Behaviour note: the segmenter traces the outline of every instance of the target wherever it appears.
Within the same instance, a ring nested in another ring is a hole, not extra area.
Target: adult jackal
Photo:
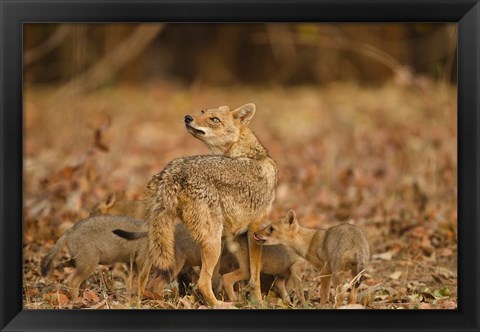
[[[174,264],[174,233],[176,220],[181,220],[190,232],[193,238],[200,246],[202,265],[198,285],[200,291],[210,305],[220,305],[212,290],[212,274],[221,254],[222,235],[237,235],[249,229],[250,269],[251,273],[250,284],[255,298],[260,301],[260,269],[261,247],[252,240],[253,232],[259,229],[268,216],[274,200],[277,181],[277,169],[276,164],[254,134],[247,126],[255,112],[255,104],[247,104],[232,111],[226,106],[222,106],[217,109],[202,110],[197,116],[185,115],[185,125],[189,133],[203,142],[211,149],[214,155],[203,155],[180,158],[173,160],[158,174],[154,176],[147,186],[145,201],[148,226],[148,244],[149,256],[155,266],[163,270],[170,270]]]

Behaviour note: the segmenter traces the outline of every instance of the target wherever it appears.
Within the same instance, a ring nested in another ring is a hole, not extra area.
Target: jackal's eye
[[[270,233],[274,231],[275,230],[273,226],[270,226],[268,229],[268,230]]]
[[[211,118],[212,121],[216,123],[219,123],[220,121],[220,119],[216,117]]]

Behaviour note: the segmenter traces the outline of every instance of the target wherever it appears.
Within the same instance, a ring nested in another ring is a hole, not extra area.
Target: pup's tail
[[[45,276],[50,272],[54,258],[56,257],[63,246],[68,236],[69,232],[68,230],[67,232],[62,235],[51,250],[49,251],[47,255],[42,258],[41,263],[41,272],[42,276]]]
[[[165,271],[169,270],[173,267],[175,259],[174,250],[177,197],[178,187],[174,180],[167,184],[161,179],[162,173],[160,175],[151,180],[147,187],[145,199],[146,213],[146,220],[148,224],[148,253],[152,261],[153,265],[160,269]]]
[[[128,240],[133,240],[145,237],[147,237],[148,233],[149,232],[133,232],[125,231],[121,229],[116,229],[112,231],[112,232],[118,236]]]

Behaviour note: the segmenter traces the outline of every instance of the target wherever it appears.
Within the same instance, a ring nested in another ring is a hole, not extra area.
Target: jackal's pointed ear
[[[255,113],[255,109],[256,109],[255,105],[252,103],[248,103],[232,111],[233,113],[234,118],[236,118],[240,119],[241,123],[245,125],[249,125],[248,124]]]
[[[297,219],[296,214],[294,210],[290,209],[287,214],[286,221],[289,226],[293,228],[296,227],[297,223]]]
[[[221,106],[217,108],[220,110],[225,111],[227,112],[230,111],[229,107],[227,106]]]
[[[108,208],[112,207],[117,199],[116,194],[115,192],[113,193],[112,194],[108,196],[106,203],[105,201],[105,206]]]

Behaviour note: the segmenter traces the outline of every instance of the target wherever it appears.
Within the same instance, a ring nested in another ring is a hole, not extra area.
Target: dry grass
[[[251,126],[277,162],[280,170],[277,197],[271,216],[272,220],[282,216],[292,207],[296,210],[302,224],[309,227],[325,227],[349,221],[363,228],[371,245],[372,259],[365,272],[366,278],[359,291],[360,302],[368,308],[457,308],[457,148],[456,89],[426,81],[420,90],[388,84],[382,87],[363,88],[352,84],[339,84],[326,87],[280,88],[256,88],[244,87],[218,88],[197,86],[187,89],[161,82],[140,87],[126,85],[103,89],[55,109],[49,106],[52,87],[27,88],[25,96],[24,215],[24,304],[25,308],[129,308],[137,306],[127,287],[132,273],[127,266],[100,267],[89,281],[81,302],[73,304],[66,295],[64,283],[72,267],[60,263],[51,277],[43,278],[39,272],[39,262],[63,232],[80,219],[86,217],[92,205],[114,191],[124,190],[128,199],[141,199],[146,181],[174,157],[207,153],[207,148],[187,134],[183,127],[183,116],[206,107],[225,104],[234,107],[250,101],[257,104],[257,112]],[[141,308],[204,308],[193,285],[183,297],[173,290],[166,299],[144,298]],[[319,277],[312,268],[305,278],[307,297],[313,309],[319,302]],[[286,308],[271,293],[262,308]],[[237,305],[241,308],[260,308],[244,301]],[[95,131],[101,132],[95,144]]]

